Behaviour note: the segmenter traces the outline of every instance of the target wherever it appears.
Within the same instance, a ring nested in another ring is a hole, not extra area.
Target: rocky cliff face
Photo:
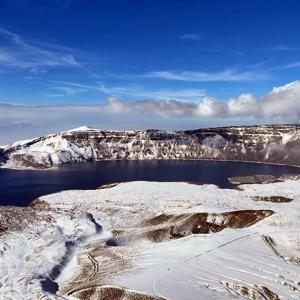
[[[6,162],[6,158],[4,153],[4,149],[0,148],[0,164],[2,164]]]
[[[267,126],[228,127],[171,132],[156,130],[134,131],[112,131],[92,129],[83,127],[30,140],[14,143],[0,150],[0,161],[4,167],[19,168],[46,168],[58,164],[83,161],[110,159],[205,159],[228,160],[238,160],[258,162],[265,162],[300,166],[300,125],[269,125]]]

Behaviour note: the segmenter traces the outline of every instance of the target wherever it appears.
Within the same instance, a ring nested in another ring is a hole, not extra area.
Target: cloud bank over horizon
[[[300,81],[295,81],[283,86],[273,88],[271,92],[259,99],[252,94],[248,93],[242,94],[236,98],[232,98],[226,101],[219,100],[213,97],[205,97],[199,102],[193,102],[173,100],[161,100],[157,101],[149,100],[144,100],[129,102],[123,100],[117,97],[109,97],[107,101],[103,106],[104,111],[110,113],[135,113],[133,114],[149,113],[161,117],[166,117],[170,118],[175,117],[212,118],[239,118],[252,117],[256,119],[285,119],[291,122],[297,122],[300,117]]]
[[[250,93],[245,93],[236,98],[232,98],[226,101],[206,96],[200,101],[168,100],[146,100],[126,101],[121,98],[112,96],[108,97],[105,103],[97,105],[74,105],[32,106],[26,105],[0,104],[1,111],[0,120],[0,144],[10,143],[18,139],[27,138],[80,126],[85,125],[106,129],[135,129],[156,128],[172,130],[205,127],[269,123],[299,123],[300,117],[300,80],[282,86],[273,88],[269,93],[259,99]]]

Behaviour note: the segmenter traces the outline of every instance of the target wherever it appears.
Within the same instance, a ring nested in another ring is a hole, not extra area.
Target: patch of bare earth
[[[36,199],[31,201],[29,205],[27,206],[30,208],[37,209],[41,209],[39,210],[50,208],[50,204],[45,201],[38,198]]]
[[[227,228],[243,228],[248,227],[273,214],[274,212],[270,210],[238,210],[240,211],[235,211],[220,213],[202,213],[180,214],[176,215],[172,214],[161,214],[144,221],[137,227],[131,228],[130,233],[126,230],[119,231],[119,234],[113,238],[115,245],[126,245],[137,239],[145,238],[154,242],[161,242],[167,240],[181,238],[193,234],[206,234],[219,232]]]
[[[201,185],[199,186],[203,185],[203,183],[199,181],[187,181],[187,183],[194,185]]]
[[[23,207],[5,206],[0,208],[0,236],[13,231],[22,231],[27,228],[33,225],[33,224],[37,224],[41,222],[45,222],[49,223],[53,222],[53,218],[47,214],[41,213],[37,210],[33,208],[27,207]]]
[[[170,215],[162,214],[154,217],[144,222],[143,225],[149,227],[143,232],[143,236],[154,242],[160,242],[165,240],[184,237],[193,234],[206,234],[219,232],[227,228],[243,228],[248,227],[273,214],[274,212],[270,210],[241,210],[237,211],[220,213],[199,213],[175,215]]]
[[[84,300],[88,299],[91,300],[166,300],[163,298],[144,293],[119,287],[111,286],[94,286],[96,287],[85,288],[72,293],[72,296],[77,299]]]

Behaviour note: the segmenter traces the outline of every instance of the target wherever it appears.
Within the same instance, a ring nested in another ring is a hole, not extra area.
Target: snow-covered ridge
[[[95,129],[84,126],[59,133],[24,141],[17,142],[0,149],[0,162],[4,168],[47,168],[59,164],[92,160],[115,159],[209,159],[265,162],[300,166],[300,125],[263,125],[256,126],[213,128],[173,132],[158,130],[130,131],[119,131]]]

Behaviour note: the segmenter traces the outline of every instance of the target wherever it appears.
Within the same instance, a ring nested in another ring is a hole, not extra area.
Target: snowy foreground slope
[[[156,130],[134,131],[113,131],[93,129],[83,127],[34,139],[17,142],[0,149],[0,165],[9,168],[47,168],[57,164],[92,160],[113,159],[205,159],[236,160],[260,162],[267,162],[281,164],[296,165],[300,166],[300,125],[268,125],[265,126],[230,127],[171,132]]]
[[[45,196],[33,202],[29,208],[3,207],[0,212],[0,299],[119,299],[146,300],[169,299],[260,299],[300,299],[300,178],[287,176],[273,183],[241,185],[237,189],[225,190],[213,185],[197,185],[186,183],[132,182],[100,187],[96,190],[67,191]]]

